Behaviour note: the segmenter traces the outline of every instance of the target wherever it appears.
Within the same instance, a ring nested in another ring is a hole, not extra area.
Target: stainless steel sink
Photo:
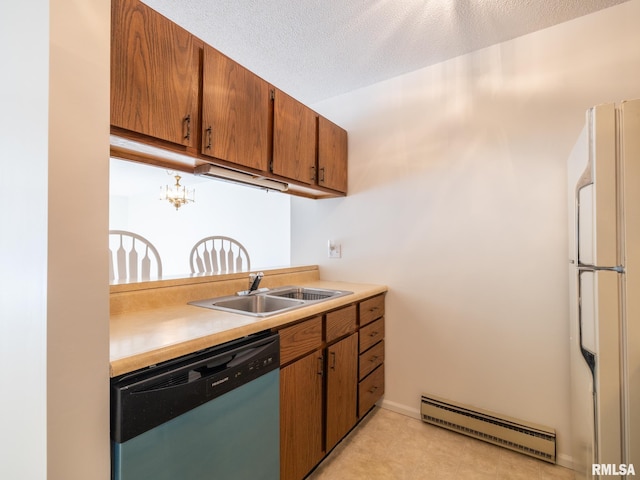
[[[256,316],[264,316],[283,312],[290,309],[299,307],[304,305],[303,301],[286,298],[274,297],[261,294],[225,297],[193,302],[189,304],[236,313],[243,313]]]
[[[308,301],[318,301],[350,294],[351,292],[335,290],[312,288],[291,286],[293,287],[281,287],[267,292],[267,295],[272,296],[296,299]]]
[[[189,302],[189,304],[212,309],[253,316],[264,317],[281,313],[308,305],[353,293],[348,291],[291,286],[287,286],[248,295],[227,296]]]

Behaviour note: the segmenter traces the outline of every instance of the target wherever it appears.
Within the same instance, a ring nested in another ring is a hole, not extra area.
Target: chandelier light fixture
[[[159,187],[161,190],[160,199],[169,201],[177,210],[184,205],[195,201],[195,190],[192,188],[188,188],[180,184],[181,176],[172,172],[168,172],[169,175],[173,175],[176,181],[174,185],[167,185]]]

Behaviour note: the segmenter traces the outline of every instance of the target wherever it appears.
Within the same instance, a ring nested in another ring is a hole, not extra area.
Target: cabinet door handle
[[[318,358],[318,375],[323,376],[324,372],[323,367],[323,357],[321,356],[319,357]]]
[[[335,352],[330,352],[331,358],[332,356],[331,367],[329,367],[333,370],[335,370],[336,364],[336,356]]]
[[[206,129],[207,135],[207,143],[205,147],[207,149],[211,149],[212,141],[212,127],[210,126]]]
[[[311,172],[311,181],[315,181],[316,179],[316,168],[315,166],[311,166],[310,168]]]
[[[186,127],[186,132],[184,138],[184,139],[188,140],[190,139],[191,131],[191,117],[189,113],[184,119],[184,123]]]
[[[322,167],[318,170],[320,170],[320,177],[319,182],[324,183],[325,181],[325,169],[326,168]]]

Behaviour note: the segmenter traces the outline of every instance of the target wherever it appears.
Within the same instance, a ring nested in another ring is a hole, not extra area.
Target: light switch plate
[[[341,244],[335,242],[329,239],[328,244],[328,254],[329,258],[341,258]]]

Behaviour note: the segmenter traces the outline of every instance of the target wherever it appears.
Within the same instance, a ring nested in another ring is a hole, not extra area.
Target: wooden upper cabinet
[[[347,193],[347,131],[320,115],[318,126],[318,185],[338,191],[343,193]]]
[[[316,113],[312,110],[292,97],[275,88],[274,100],[273,149],[273,156],[272,173],[308,184],[315,184],[317,175],[316,168]]]
[[[214,158],[263,171],[268,171],[270,140],[269,136],[270,92],[268,83],[259,77],[211,47],[205,44],[203,56],[202,119],[202,140],[201,153]]]
[[[112,0],[111,67],[111,125],[184,146],[195,146],[198,109],[199,70],[199,52],[196,39],[188,32],[137,0]]]
[[[209,160],[230,168],[289,181],[291,193],[315,198],[347,194],[347,132],[292,97],[278,89],[138,0],[111,0],[111,130],[118,135],[170,151],[178,151],[198,161]],[[141,155],[134,154],[135,160],[150,159],[150,153],[142,151]]]

